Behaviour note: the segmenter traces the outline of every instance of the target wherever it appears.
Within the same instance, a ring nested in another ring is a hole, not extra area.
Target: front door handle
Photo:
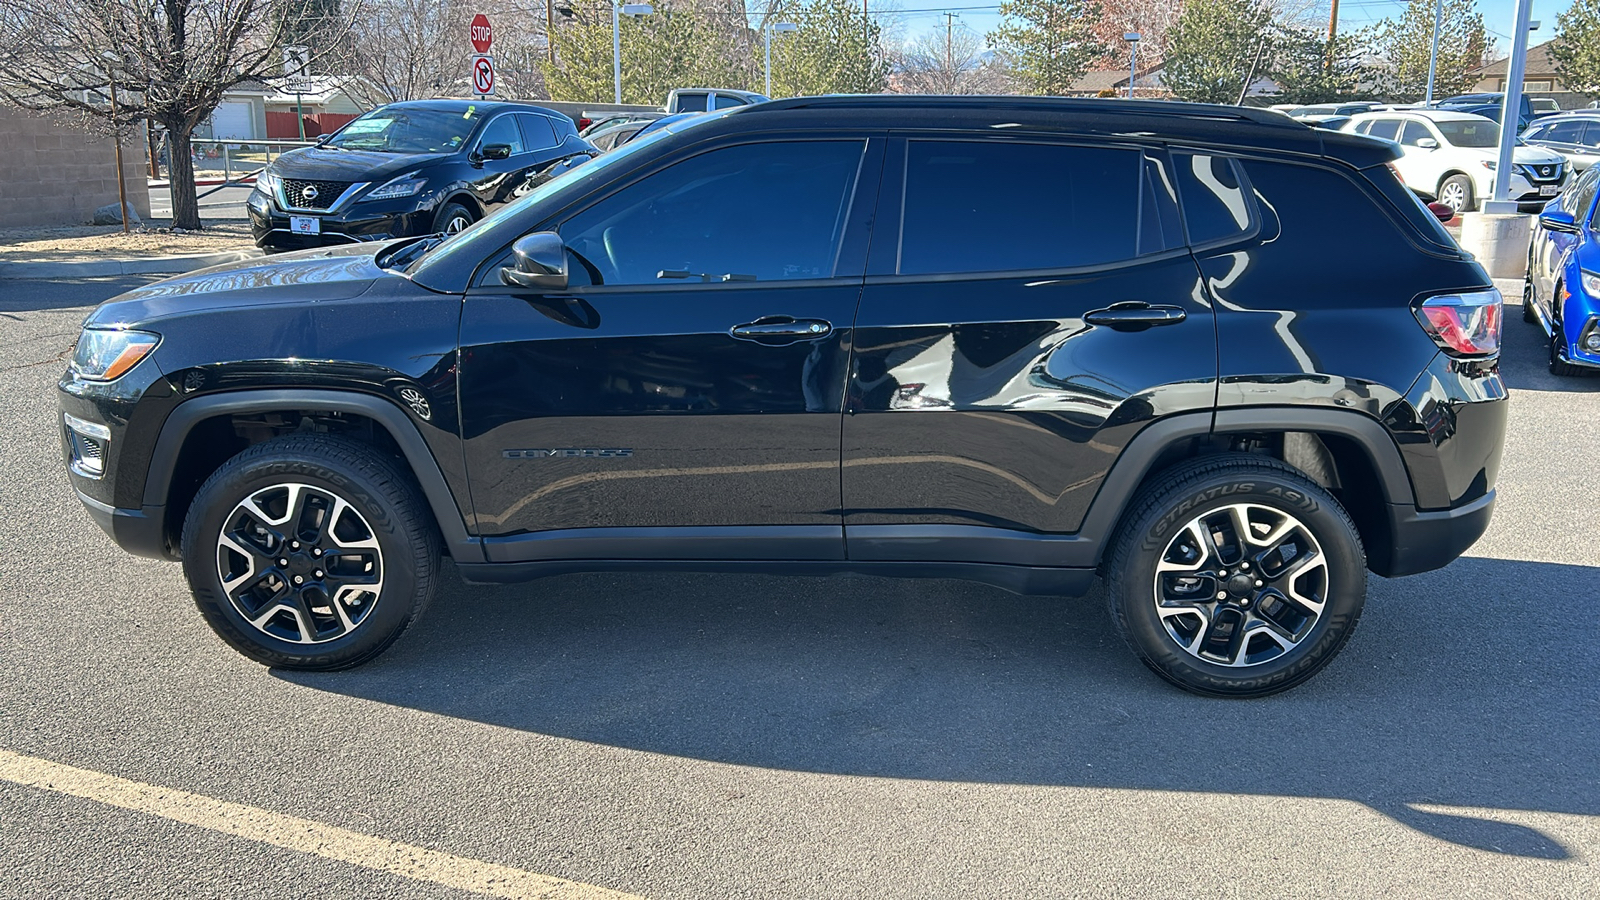
[[[1186,320],[1187,314],[1183,308],[1172,306],[1154,306],[1141,301],[1118,302],[1105,309],[1094,310],[1084,315],[1084,321],[1090,324],[1104,326],[1121,331],[1137,331],[1157,326],[1176,324]]]
[[[754,321],[732,327],[728,333],[736,339],[747,340],[769,345],[778,346],[826,337],[832,330],[831,322],[819,319],[798,319],[788,316],[767,316]]]

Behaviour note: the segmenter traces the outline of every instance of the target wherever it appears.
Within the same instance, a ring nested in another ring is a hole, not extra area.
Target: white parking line
[[[0,780],[93,801],[300,852],[488,896],[518,900],[639,900],[635,895],[423,848],[271,811],[82,769],[0,749]]]

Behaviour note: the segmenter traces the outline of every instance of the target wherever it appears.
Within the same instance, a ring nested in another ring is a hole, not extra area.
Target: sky
[[[898,8],[891,14],[901,25],[901,36],[908,41],[927,31],[945,28],[944,12],[956,14],[955,28],[967,27],[980,37],[998,25],[998,0],[893,0],[891,5]],[[1402,13],[1408,0],[1340,0],[1340,27],[1360,28]],[[1497,49],[1503,54],[1509,51],[1509,38],[1515,18],[1516,0],[1477,0],[1477,8],[1483,14],[1486,27],[1497,42]],[[1571,5],[1572,0],[1533,0],[1533,20],[1541,22],[1541,29],[1530,34],[1530,44],[1542,43],[1553,36],[1556,16]]]

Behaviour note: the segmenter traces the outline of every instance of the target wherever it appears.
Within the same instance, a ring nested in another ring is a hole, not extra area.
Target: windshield
[[[1453,146],[1471,148],[1488,148],[1497,147],[1499,143],[1500,126],[1494,122],[1486,119],[1482,121],[1436,121],[1434,125],[1444,139]]]
[[[324,142],[323,146],[339,149],[399,153],[448,153],[460,149],[483,116],[475,106],[468,106],[464,111],[392,106],[378,109],[354,119],[336,134]]]

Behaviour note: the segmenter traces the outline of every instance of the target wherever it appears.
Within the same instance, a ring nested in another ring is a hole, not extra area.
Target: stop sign
[[[478,14],[471,20],[469,34],[472,45],[479,54],[487,53],[492,43],[492,30],[489,21],[485,15]]]

